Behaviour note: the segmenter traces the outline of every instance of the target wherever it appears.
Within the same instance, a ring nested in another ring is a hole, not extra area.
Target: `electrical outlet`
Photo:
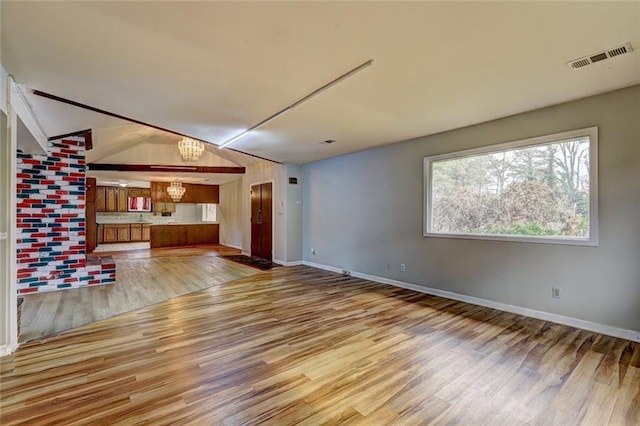
[[[400,269],[402,272],[406,271],[406,266],[403,262],[401,265],[400,263]]]
[[[554,287],[552,287],[552,297],[555,298],[560,298],[560,288]]]
[[[316,254],[316,252],[315,248],[311,248],[311,254],[314,255]]]
[[[386,269],[391,269],[391,267],[390,263],[387,262],[386,265]]]

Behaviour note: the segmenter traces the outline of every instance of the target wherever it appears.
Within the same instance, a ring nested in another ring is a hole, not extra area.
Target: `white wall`
[[[624,329],[640,331],[640,85],[630,88],[551,107],[453,131],[305,165],[303,169],[304,193],[303,251],[306,261],[511,305],[547,312]],[[422,157],[586,127],[599,126],[599,247],[587,247],[423,237],[422,176]],[[551,286],[561,287],[561,299],[551,299]],[[406,272],[400,272],[399,263],[407,264]]]
[[[225,184],[220,185],[218,212],[218,219],[220,223],[220,244],[238,248],[242,248],[243,241],[242,232],[242,178]]]

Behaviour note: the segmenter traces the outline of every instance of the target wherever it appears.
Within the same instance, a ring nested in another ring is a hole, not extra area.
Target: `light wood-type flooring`
[[[240,250],[218,245],[210,245],[168,249],[148,249],[124,252],[100,253],[100,255],[110,254],[116,262],[116,283],[107,285],[25,295],[22,307],[20,341],[26,342],[167,300],[171,298],[255,274],[259,270],[218,258],[219,255],[239,254]]]
[[[640,344],[586,331],[330,273],[306,266],[276,269],[209,288],[21,346],[16,353],[0,360],[0,424],[77,424],[108,425],[159,424],[228,425],[255,424],[347,424],[574,425],[640,425]],[[204,279],[210,273],[194,270],[180,271]],[[176,279],[170,269],[159,279]]]

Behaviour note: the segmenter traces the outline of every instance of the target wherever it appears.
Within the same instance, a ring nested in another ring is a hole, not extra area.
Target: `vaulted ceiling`
[[[256,159],[215,147],[360,64],[373,58],[373,65],[321,93],[232,144],[233,149],[281,162],[305,163],[456,128],[640,83],[640,2],[116,2],[6,2],[2,0],[2,65],[26,91],[36,89],[179,132],[210,142],[203,164],[249,164]],[[87,111],[27,93],[27,97],[47,136],[93,128],[95,148],[88,161],[107,162],[171,163],[171,156],[177,159],[177,136]],[[572,71],[565,62],[629,42],[637,51]],[[320,143],[329,138],[337,141],[330,145]]]

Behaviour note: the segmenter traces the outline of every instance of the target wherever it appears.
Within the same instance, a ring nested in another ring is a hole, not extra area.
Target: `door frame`
[[[275,194],[275,187],[276,187],[274,179],[269,179],[267,180],[257,181],[249,184],[249,206],[248,210],[249,214],[249,248],[248,252],[251,257],[251,242],[252,237],[251,232],[251,195],[252,187],[258,185],[268,183],[272,183],[272,196],[271,215],[272,219],[271,234],[271,246],[272,262],[274,258],[275,260],[275,255],[274,251],[275,247],[275,217],[276,219],[275,210],[276,199]]]

